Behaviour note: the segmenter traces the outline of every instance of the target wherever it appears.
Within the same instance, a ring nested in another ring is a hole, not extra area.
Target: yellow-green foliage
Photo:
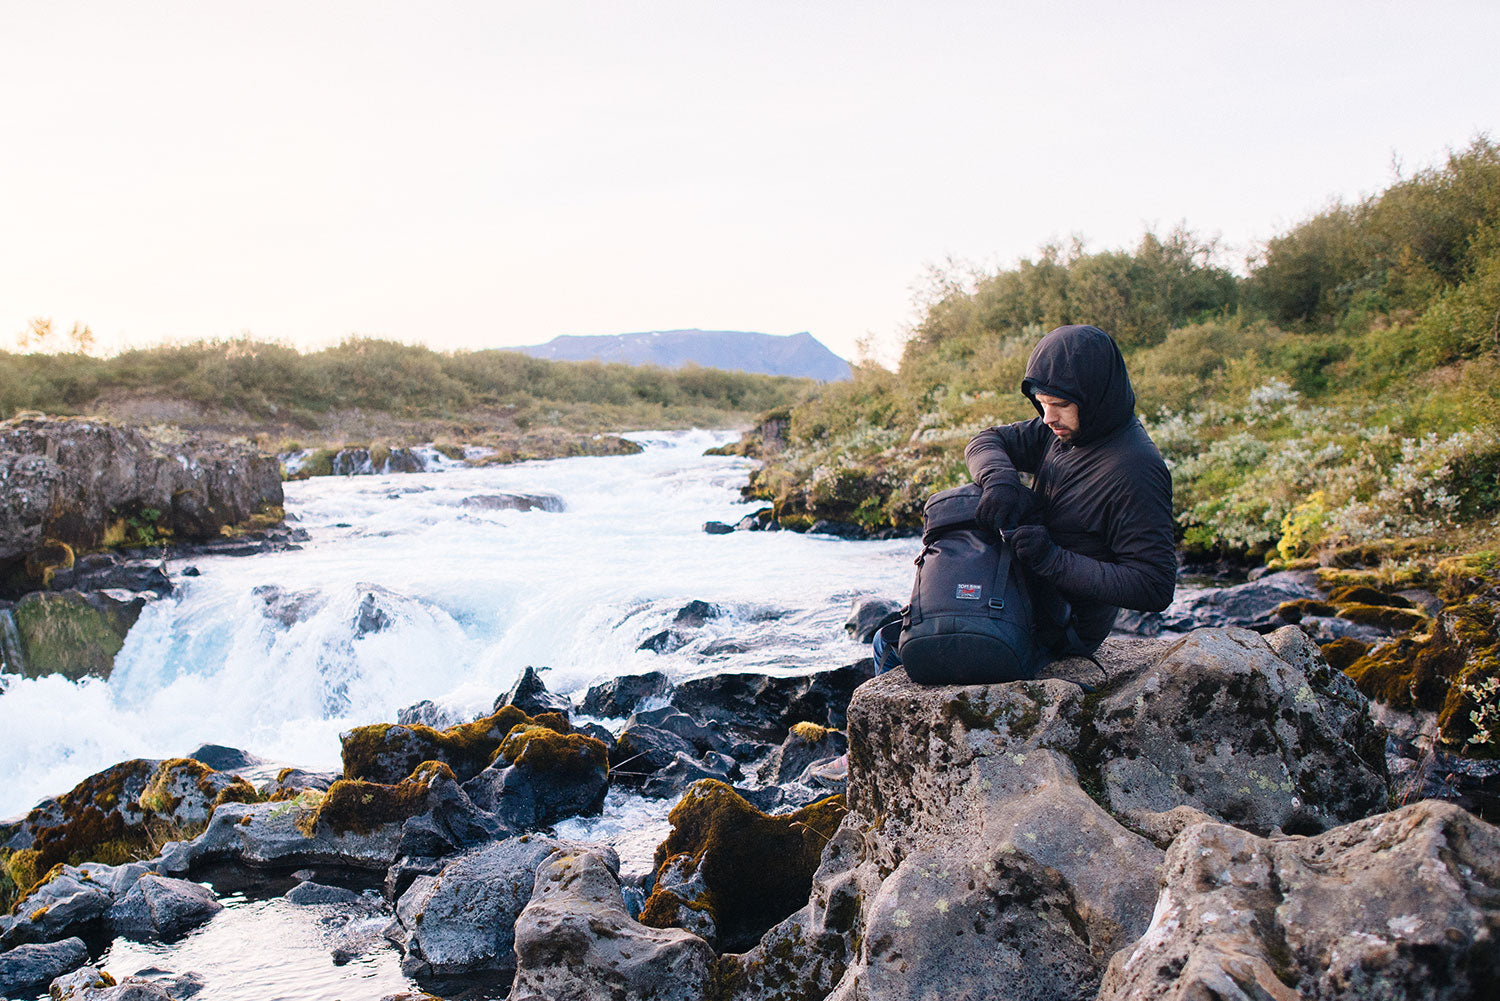
[[[1403,631],[1420,627],[1425,622],[1427,617],[1418,611],[1382,605],[1352,603],[1339,606],[1337,616],[1353,622],[1375,626],[1386,629]]]
[[[429,761],[421,764],[406,778],[395,785],[345,779],[334,782],[319,801],[315,809],[301,814],[296,822],[299,829],[310,838],[321,828],[332,834],[369,834],[383,826],[400,823],[425,811],[430,787],[438,779],[454,780],[454,772],[443,762]]]
[[[730,945],[755,938],[806,902],[821,853],[847,811],[842,796],[831,796],[789,814],[770,816],[753,807],[725,783],[703,779],[692,786],[669,815],[673,830],[656,851],[656,871],[674,856],[686,856],[707,885],[706,899],[698,903],[712,911],[722,941]],[[654,915],[657,920],[676,913],[675,905],[666,900],[650,901],[642,919]]]
[[[790,732],[796,735],[802,740],[811,744],[819,743],[836,731],[808,721],[800,721],[790,726]]]

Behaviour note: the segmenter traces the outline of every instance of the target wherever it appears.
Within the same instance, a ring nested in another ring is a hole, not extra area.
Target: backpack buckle
[[[1004,603],[1003,599],[996,597],[992,597],[988,603],[990,608],[996,610],[1002,610],[1004,607]]]

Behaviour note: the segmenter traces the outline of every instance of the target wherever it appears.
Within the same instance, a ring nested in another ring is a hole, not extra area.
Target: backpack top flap
[[[924,514],[923,543],[928,543],[937,537],[960,526],[981,530],[976,521],[976,513],[982,490],[975,484],[970,483],[933,494],[925,503]]]

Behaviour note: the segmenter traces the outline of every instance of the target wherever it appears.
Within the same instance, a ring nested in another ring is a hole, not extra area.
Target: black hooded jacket
[[[1067,443],[1060,440],[1040,418],[990,428],[973,437],[966,450],[967,469],[980,487],[1008,480],[1020,486],[1019,471],[1035,474],[1034,489],[1041,501],[1042,521],[1058,548],[1035,571],[1073,604],[1079,636],[1092,648],[1106,637],[1120,607],[1149,611],[1163,610],[1173,599],[1176,569],[1170,472],[1134,412],[1135,398],[1120,351],[1109,334],[1093,326],[1062,326],[1048,333],[1031,353],[1021,389],[1041,414],[1036,394],[1059,397],[1078,404],[1080,428]]]

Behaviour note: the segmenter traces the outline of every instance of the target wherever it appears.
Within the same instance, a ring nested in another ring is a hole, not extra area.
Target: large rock
[[[1112,687],[1093,712],[1094,739],[1081,749],[1087,766],[1096,769],[1107,808],[1146,830],[1158,821],[1155,816],[1186,805],[1219,819],[1265,833],[1277,828],[1290,833],[1314,833],[1383,809],[1387,795],[1383,734],[1370,723],[1365,700],[1342,673],[1330,669],[1315,645],[1298,629],[1288,625],[1267,639],[1244,629],[1200,629],[1181,640],[1158,663]]]
[[[95,869],[112,867],[77,867],[62,865],[54,868],[46,879],[31,889],[16,904],[13,917],[8,916],[0,920],[0,946],[9,947],[20,943],[55,941],[78,933],[100,919],[113,904],[116,894],[108,882],[95,878]]]
[[[13,852],[6,866],[18,884],[27,885],[39,879],[56,863],[88,861],[102,845],[112,845],[114,850],[150,847],[150,840],[144,825],[151,813],[138,802],[159,767],[160,761],[133,758],[91,776],[66,793],[37,805],[16,826],[4,845]]]
[[[530,900],[539,864],[561,846],[556,840],[524,834],[477,849],[449,861],[436,876],[418,876],[396,903],[396,917],[401,929],[395,934],[404,950],[403,970],[409,975],[451,975],[483,970],[513,970],[516,966],[513,931],[518,915]]]
[[[1282,622],[1276,615],[1277,609],[1284,603],[1319,597],[1315,574],[1310,571],[1283,571],[1270,574],[1244,584],[1206,590],[1180,605],[1172,608],[1163,616],[1162,627],[1173,631],[1187,631],[1197,628],[1231,626],[1269,630]]]
[[[603,998],[627,998],[631,1001],[701,1001],[705,995],[714,956],[706,941],[682,929],[645,927],[630,917],[622,896],[615,860],[596,851],[560,851],[547,858],[538,870],[531,899],[515,923],[516,974],[508,1001],[596,1001]]]
[[[1500,831],[1451,805],[1425,801],[1308,838],[1265,839],[1223,824],[1205,823],[1188,829],[1174,842],[1167,856],[1162,892],[1150,928],[1140,940],[1112,960],[1099,1001],[1170,1001],[1204,998],[1318,999],[1352,1001],[1381,998],[1439,1001],[1492,997],[1500,974]]]
[[[634,712],[644,699],[665,694],[670,688],[670,681],[663,672],[649,672],[644,674],[616,677],[590,687],[579,707],[581,713],[604,717],[624,717]]]
[[[513,705],[532,717],[549,712],[561,713],[566,718],[571,712],[571,702],[567,697],[550,692],[541,678],[536,668],[527,665],[509,692],[497,699],[492,711],[498,711],[506,705]]]
[[[142,875],[108,911],[107,920],[116,934],[142,941],[174,938],[208,920],[224,908],[210,891],[197,883],[153,874]]]
[[[545,725],[516,726],[499,746],[494,762],[462,787],[478,807],[497,815],[508,828],[518,831],[536,829],[573,815],[599,813],[609,786],[608,750],[600,740],[580,733],[559,733]]]
[[[115,657],[123,646],[126,635],[139,617],[145,600],[141,598],[120,599],[106,593],[69,591],[39,592],[24,595],[9,612],[14,628],[14,649],[5,656],[14,673],[33,678],[56,674],[75,681],[85,677],[109,678]]]
[[[88,959],[88,950],[81,939],[75,937],[54,943],[23,945],[0,954],[0,990],[8,994],[40,987],[86,963]]]
[[[671,812],[672,831],[656,851],[654,888],[642,911],[641,922],[658,927],[682,926],[731,951],[748,948],[776,923],[797,909],[805,900],[823,848],[844,817],[843,797],[829,797],[788,814],[770,816],[755,808],[724,783],[710,780],[694,784]]]
[[[203,442],[168,445],[150,440],[141,432],[93,419],[24,418],[0,423],[0,481],[5,483],[6,504],[0,505],[0,579],[15,571],[46,540],[55,540],[79,551],[97,548],[129,518],[169,530],[179,539],[217,537],[224,526],[240,524],[283,503],[279,461],[239,445]]]
[[[868,659],[834,670],[793,677],[775,677],[754,673],[723,674],[687,681],[677,686],[670,696],[670,704],[701,721],[714,720],[741,738],[780,744],[793,723],[805,721],[836,729],[844,729],[846,709],[856,687],[873,675],[873,663]]]
[[[447,765],[461,782],[472,778],[488,766],[505,738],[517,726],[537,724],[536,720],[514,706],[504,706],[489,716],[439,731],[420,724],[376,724],[357,727],[341,736],[345,778],[388,784],[400,782],[423,762],[436,761]]]
[[[852,639],[859,643],[870,643],[879,624],[901,607],[901,603],[892,599],[867,597],[853,600],[850,614],[844,625],[845,630]]]

